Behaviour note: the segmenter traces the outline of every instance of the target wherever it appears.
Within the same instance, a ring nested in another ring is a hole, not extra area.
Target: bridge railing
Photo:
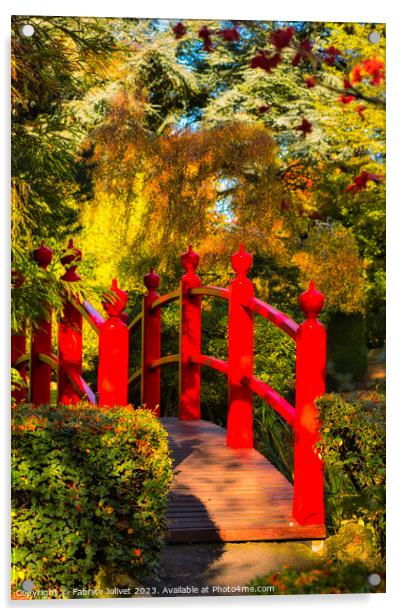
[[[110,292],[105,294],[102,304],[108,318],[104,319],[87,301],[81,302],[74,293],[65,300],[64,313],[58,327],[58,355],[54,357],[51,346],[51,311],[32,335],[30,358],[30,400],[35,404],[49,404],[51,372],[54,368],[58,374],[58,402],[65,404],[76,404],[83,396],[95,404],[96,396],[82,377],[82,318],[86,318],[99,337],[98,400],[100,405],[124,405],[128,403],[128,386],[141,379],[141,403],[158,415],[160,411],[161,382],[160,371],[163,366],[174,362],[179,364],[179,419],[184,420],[200,420],[200,369],[202,364],[227,375],[228,389],[227,446],[235,448],[252,448],[254,444],[252,396],[256,393],[291,425],[295,434],[294,461],[294,491],[293,514],[300,524],[324,523],[323,488],[323,466],[315,447],[319,437],[319,425],[315,399],[325,392],[326,331],[317,318],[325,299],[311,281],[309,289],[298,298],[307,319],[300,325],[280,311],[254,296],[254,286],[247,276],[252,264],[252,258],[241,245],[239,251],[230,259],[236,275],[227,288],[204,286],[196,272],[200,258],[190,247],[181,257],[185,273],[181,279],[179,288],[162,296],[158,294],[160,278],[153,268],[144,277],[146,292],[143,298],[142,311],[129,323],[124,311],[127,301],[127,293],[118,288],[117,281],[113,280]],[[253,375],[254,319],[255,313],[271,322],[296,341],[296,403],[294,407],[272,388]],[[218,297],[228,302],[228,352],[226,361],[201,354],[201,304],[203,296]],[[180,307],[179,353],[161,357],[161,309],[172,301],[178,301]],[[70,284],[81,279],[76,271],[82,253],[70,241],[62,262],[66,269],[62,279]],[[129,333],[141,327],[141,364],[129,376]],[[12,359],[15,367],[23,373],[29,360],[24,335],[13,336]],[[50,261],[48,249],[42,247],[34,254],[39,267],[46,267]]]
[[[326,350],[326,331],[317,318],[323,306],[324,297],[311,282],[308,290],[299,297],[300,305],[307,319],[300,325],[285,314],[254,296],[253,283],[246,277],[253,259],[242,247],[231,259],[236,276],[227,288],[204,286],[196,272],[200,257],[190,248],[181,258],[185,271],[178,289],[161,297],[157,293],[160,279],[153,269],[143,279],[148,292],[144,297],[142,313],[132,321],[132,325],[142,323],[142,364],[130,377],[130,382],[141,377],[141,403],[159,414],[160,402],[160,368],[168,363],[179,362],[179,418],[183,420],[200,420],[200,366],[204,365],[226,374],[228,379],[227,445],[234,448],[253,448],[253,420],[252,397],[254,392],[263,399],[291,425],[295,432],[294,467],[294,516],[301,523],[324,523],[323,492],[323,466],[315,447],[319,437],[319,424],[314,400],[325,392]],[[267,319],[296,341],[296,403],[295,408],[271,387],[253,375],[254,313]],[[226,361],[201,354],[201,300],[203,296],[217,297],[228,301],[228,356]],[[179,354],[160,357],[161,341],[161,308],[176,299],[180,304]]]
[[[11,365],[18,370],[23,379],[27,384],[27,367],[29,374],[29,387],[24,386],[13,392],[16,403],[27,399],[35,405],[51,404],[51,393],[52,371],[57,377],[57,401],[62,404],[76,404],[85,397],[91,404],[112,405],[126,405],[128,401],[128,337],[127,316],[123,311],[127,301],[127,293],[118,288],[117,281],[113,279],[110,293],[105,293],[102,304],[108,316],[106,320],[88,301],[81,302],[74,290],[74,284],[81,279],[76,270],[82,258],[81,252],[70,240],[61,261],[66,270],[60,279],[69,284],[70,293],[65,295],[63,302],[63,314],[58,323],[57,342],[57,355],[52,353],[52,306],[44,306],[46,315],[31,332],[30,343],[30,352],[26,353],[27,341],[27,333],[24,327],[22,332],[12,334],[11,347]],[[82,376],[83,328],[83,317],[87,320],[99,338],[98,361],[97,394],[95,394]],[[41,268],[46,269],[52,258],[52,250],[43,246],[34,251],[34,259]]]

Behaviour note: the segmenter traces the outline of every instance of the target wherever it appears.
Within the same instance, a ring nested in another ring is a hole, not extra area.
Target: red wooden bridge
[[[64,312],[58,326],[58,356],[52,354],[51,311],[32,333],[30,353],[26,352],[26,332],[12,335],[12,363],[25,379],[29,365],[29,399],[34,405],[49,404],[52,370],[57,371],[58,403],[75,405],[84,397],[92,404],[108,405],[127,405],[129,384],[141,380],[141,403],[158,415],[160,406],[160,371],[165,364],[177,363],[179,370],[179,401],[178,418],[160,418],[168,433],[175,466],[175,474],[170,493],[168,524],[171,541],[299,539],[324,538],[323,465],[315,446],[320,435],[315,399],[325,392],[326,331],[317,318],[325,298],[310,282],[310,288],[298,298],[307,319],[299,325],[285,314],[254,296],[253,283],[246,277],[253,260],[242,245],[231,261],[236,275],[228,288],[203,286],[196,272],[200,257],[190,248],[181,257],[185,272],[177,289],[160,297],[157,292],[161,280],[152,268],[144,277],[146,290],[141,313],[129,322],[125,309],[128,295],[113,280],[111,292],[104,294],[102,305],[107,315],[106,319],[86,301],[80,302],[73,291],[64,301]],[[253,375],[253,315],[267,319],[293,339],[296,345],[296,402],[295,408],[268,385]],[[252,395],[257,394],[294,428],[294,486],[290,484],[273,465],[254,449]],[[227,361],[201,354],[202,297],[217,297],[228,303],[228,348]],[[228,391],[227,430],[202,420],[200,410],[200,368],[204,364],[227,375]],[[82,377],[82,326],[84,316],[99,336],[97,396]],[[161,356],[161,310],[172,301],[180,302],[179,354]],[[71,240],[61,262],[67,268],[62,280],[73,285],[80,277],[76,270],[82,256]],[[141,365],[129,375],[129,337],[139,326],[142,332]],[[52,259],[52,251],[43,245],[34,251],[34,258],[39,267],[46,268]],[[16,396],[19,402],[27,397],[27,389],[20,389]]]

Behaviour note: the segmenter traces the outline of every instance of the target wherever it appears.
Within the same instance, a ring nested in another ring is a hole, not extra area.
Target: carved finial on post
[[[239,251],[231,256],[231,262],[233,269],[236,273],[238,277],[245,278],[251,267],[253,262],[253,258],[251,254],[247,253],[245,249],[244,244],[240,244]]]
[[[324,305],[325,297],[321,292],[316,289],[315,284],[312,279],[309,284],[309,288],[299,296],[299,304],[305,315],[308,320],[315,319],[321,311]]]
[[[53,255],[53,251],[45,245],[44,241],[41,241],[40,247],[36,248],[33,252],[33,258],[36,263],[42,268],[46,270],[52,259]]]
[[[153,267],[151,267],[149,273],[143,276],[144,284],[150,294],[155,293],[159,286],[160,282],[160,277],[155,271]]]
[[[123,290],[118,287],[117,279],[113,279],[112,282],[110,291],[105,291],[103,294],[102,305],[104,309],[109,317],[120,317],[126,306],[128,300],[128,296],[127,292]]]
[[[74,246],[73,240],[74,239],[70,238],[66,250],[61,258],[61,262],[66,269],[66,272],[61,276],[61,280],[69,282],[74,282],[82,279],[76,271],[79,263],[82,259],[82,253],[79,249]]]
[[[199,254],[193,251],[192,245],[189,245],[188,250],[181,255],[181,261],[184,268],[187,274],[195,273],[197,269],[199,264],[200,258]]]

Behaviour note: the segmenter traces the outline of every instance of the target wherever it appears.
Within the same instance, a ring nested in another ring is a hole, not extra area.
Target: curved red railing
[[[160,368],[173,362],[179,363],[179,418],[183,420],[196,420],[200,418],[200,366],[207,366],[228,376],[228,403],[227,444],[232,447],[253,447],[253,432],[252,395],[257,394],[295,430],[294,496],[293,511],[295,518],[301,523],[324,523],[323,497],[323,468],[315,447],[319,434],[319,426],[314,399],[325,392],[325,330],[316,318],[322,307],[324,298],[311,283],[308,291],[300,296],[300,304],[308,320],[300,325],[284,313],[254,296],[253,285],[246,276],[253,260],[242,247],[231,259],[236,276],[227,288],[203,285],[196,273],[199,258],[190,246],[188,251],[181,256],[185,272],[179,289],[159,297],[157,291],[160,279],[153,270],[143,278],[148,291],[144,297],[143,310],[132,323],[142,323],[142,363],[130,378],[130,382],[141,378],[141,403],[159,414],[160,402]],[[294,407],[271,387],[253,374],[253,318],[254,314],[266,319],[296,341],[296,406]],[[228,301],[228,361],[201,354],[201,297],[217,297]],[[161,358],[160,352],[161,328],[160,313],[162,308],[175,299],[180,302],[180,353]]]
[[[294,428],[295,422],[296,412],[295,408],[266,383],[255,377],[242,377],[241,382],[244,386],[248,387],[265,401]]]
[[[247,307],[252,310],[257,314],[270,321],[279,328],[295,340],[299,329],[299,325],[285,314],[262,300],[253,297],[247,302]]]

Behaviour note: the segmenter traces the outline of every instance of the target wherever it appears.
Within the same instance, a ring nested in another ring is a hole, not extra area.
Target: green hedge
[[[23,405],[13,409],[12,426],[12,580],[16,590],[23,580],[32,580],[36,588],[50,590],[58,596],[65,596],[75,588],[94,588],[100,571],[106,566],[111,573],[124,572],[137,581],[155,571],[164,539],[167,498],[172,472],[166,433],[159,422],[149,411],[128,407],[102,408],[85,405],[55,408]]]

